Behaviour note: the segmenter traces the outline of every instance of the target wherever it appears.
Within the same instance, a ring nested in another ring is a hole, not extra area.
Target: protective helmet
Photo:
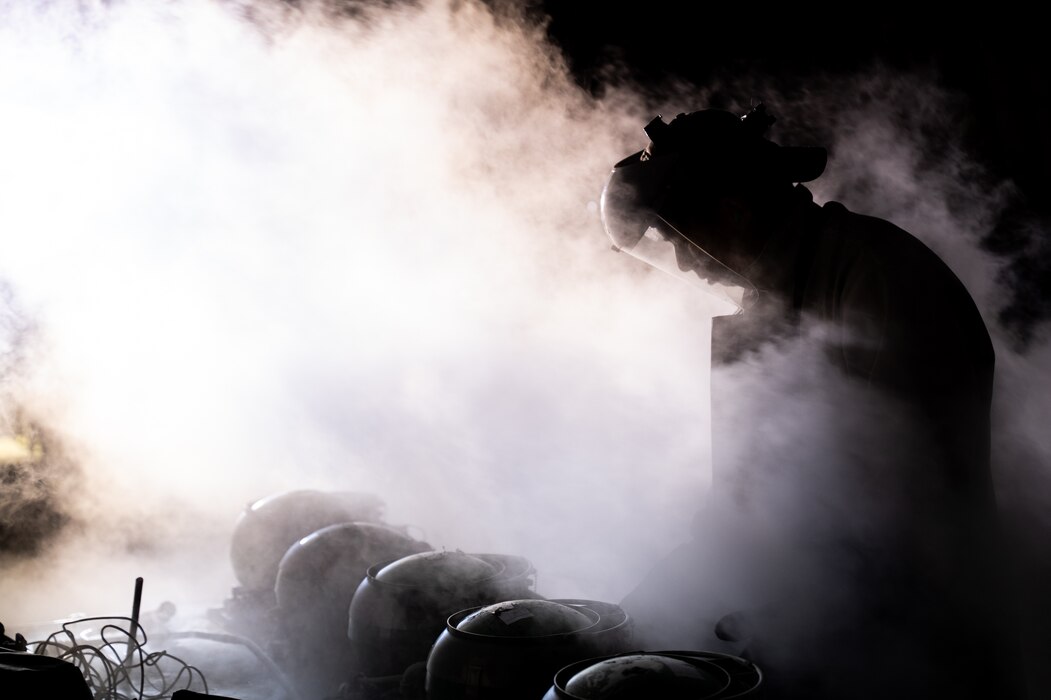
[[[757,295],[754,286],[737,270],[733,270],[707,251],[712,238],[694,224],[706,203],[705,194],[804,182],[817,178],[823,171],[828,155],[823,147],[783,147],[762,136],[774,120],[760,104],[743,118],[724,110],[710,109],[678,115],[669,125],[658,115],[644,129],[650,140],[648,146],[616,163],[601,194],[600,209],[602,223],[616,250],[625,251],[655,267],[681,279],[732,305],[732,314],[748,306]],[[684,208],[692,210],[686,224],[681,214]]]

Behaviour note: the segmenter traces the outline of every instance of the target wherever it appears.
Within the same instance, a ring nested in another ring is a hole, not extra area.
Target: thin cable
[[[207,681],[200,669],[165,651],[147,653],[144,648],[148,640],[145,631],[136,619],[124,617],[87,617],[62,623],[62,629],[53,633],[43,640],[32,644],[35,653],[69,661],[80,670],[92,691],[95,700],[159,700],[170,697],[176,690],[193,688],[195,681],[208,693]],[[95,621],[104,622],[99,631],[100,643],[96,645],[77,640],[73,627]],[[141,634],[141,638],[119,625],[115,621],[131,622],[130,628]]]

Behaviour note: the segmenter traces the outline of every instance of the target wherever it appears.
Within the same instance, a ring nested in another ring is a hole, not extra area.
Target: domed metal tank
[[[491,605],[463,610],[449,617],[445,629],[434,643],[427,660],[426,693],[428,700],[536,700],[550,687],[554,673],[572,661],[622,651],[631,647],[631,626],[629,617],[617,605],[578,599],[526,600],[506,601]]]
[[[304,694],[318,697],[333,692],[342,680],[346,680],[352,664],[351,648],[347,635],[346,617],[353,595],[372,564],[431,550],[431,546],[389,526],[374,523],[352,522],[327,526],[301,539],[287,550],[279,565],[275,586],[276,610],[288,658],[292,663],[294,676],[300,681]]]
[[[603,657],[586,659],[569,664],[558,671],[543,700],[650,700],[657,697],[663,700],[756,700],[762,697],[763,675],[758,667],[743,658],[721,653],[700,651],[660,651],[650,652],[634,651]]]
[[[358,671],[366,676],[398,676],[413,663],[426,661],[432,645],[444,628],[448,617],[456,611],[509,599],[538,598],[532,589],[535,571],[530,562],[522,557],[493,554],[472,554],[461,552],[431,551],[373,565],[359,585],[350,604],[348,632]]]
[[[288,549],[300,539],[326,526],[347,522],[381,522],[383,503],[374,495],[354,492],[329,492],[313,490],[296,490],[271,495],[248,504],[235,523],[231,541],[230,558],[235,575],[243,587],[252,590],[273,592],[279,565]]]

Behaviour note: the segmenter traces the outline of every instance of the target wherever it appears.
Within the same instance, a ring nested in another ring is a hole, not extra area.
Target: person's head
[[[668,243],[675,248],[674,268],[712,284],[749,287],[739,276],[759,253],[797,183],[812,180],[823,172],[827,156],[825,149],[816,147],[783,147],[763,137],[773,120],[760,105],[743,117],[724,110],[709,109],[678,115],[670,124],[657,117],[644,128],[651,141],[646,148],[616,163],[601,197],[602,221],[615,246],[673,274],[667,263]]]

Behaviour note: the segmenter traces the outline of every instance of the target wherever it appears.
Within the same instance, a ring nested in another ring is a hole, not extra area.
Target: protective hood
[[[659,214],[658,210],[663,202],[663,191],[672,171],[678,166],[679,157],[673,156],[644,161],[641,151],[617,163],[601,194],[600,211],[602,223],[616,250],[628,253],[652,266],[681,280],[728,306],[724,315],[739,313],[750,306],[759,295],[752,283],[710,255]]]
[[[703,196],[728,188],[785,187],[814,179],[823,172],[828,154],[823,147],[780,146],[762,135],[775,120],[759,104],[743,118],[724,110],[710,109],[677,116],[669,125],[658,116],[644,128],[651,141],[646,148],[616,163],[603,190],[600,205],[602,223],[616,250],[624,251],[730,305],[727,315],[747,309],[758,297],[756,286],[707,251],[707,244],[719,249],[726,242],[713,236],[736,235],[716,230],[700,229],[695,221],[685,232],[670,221],[683,222],[681,207],[703,207]]]

